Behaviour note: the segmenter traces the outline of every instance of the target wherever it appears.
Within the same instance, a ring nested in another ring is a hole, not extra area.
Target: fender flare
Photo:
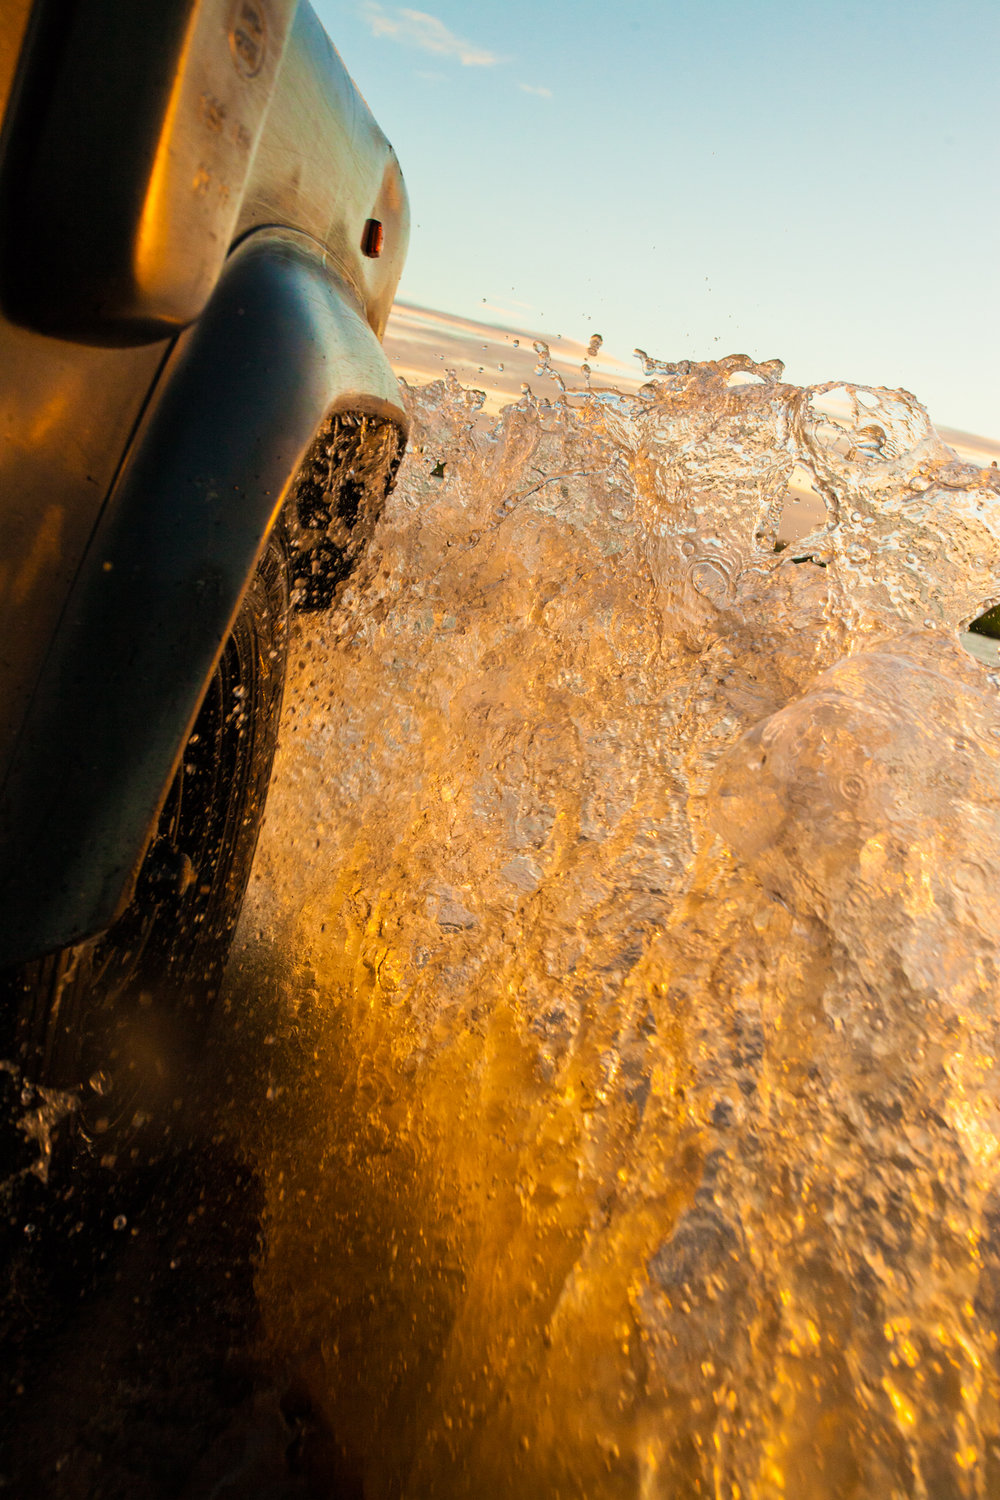
[[[0,801],[0,968],[16,964],[102,931],[126,906],[151,832],[252,571],[319,425],[336,410],[371,411],[407,430],[397,382],[352,290],[338,275],[320,244],[284,228],[250,234],[235,250],[201,319],[179,340],[84,556],[28,709]]]

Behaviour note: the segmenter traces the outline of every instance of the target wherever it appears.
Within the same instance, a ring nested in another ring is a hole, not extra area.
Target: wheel
[[[270,539],[207,691],[140,872],[131,904],[106,934],[23,966],[4,982],[16,1021],[16,1051],[20,1073],[36,1088],[79,1091],[74,1117],[85,1137],[118,1143],[131,1126],[156,1116],[176,1098],[210,1016],[250,872],[272,767],[286,666],[289,567],[281,537]]]
[[[370,541],[406,446],[404,436],[393,421],[363,413],[337,412],[322,425],[300,469],[291,503],[286,507],[285,522],[295,607],[303,613],[330,609]]]

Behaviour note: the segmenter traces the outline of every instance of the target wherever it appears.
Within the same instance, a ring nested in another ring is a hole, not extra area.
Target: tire
[[[106,934],[20,967],[4,984],[16,1019],[16,1052],[20,1076],[37,1089],[78,1091],[73,1117],[80,1132],[103,1152],[118,1150],[131,1131],[176,1106],[207,1028],[250,873],[272,768],[286,667],[289,586],[287,556],[280,536],[269,540],[206,694],[139,874],[133,901]]]
[[[285,511],[286,541],[289,553],[294,605],[299,612],[325,611],[332,606],[371,539],[405,449],[405,436],[392,420],[363,413],[337,412],[322,425],[302,464],[291,500]]]

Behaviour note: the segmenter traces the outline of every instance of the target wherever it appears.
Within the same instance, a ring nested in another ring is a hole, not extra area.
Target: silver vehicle
[[[4,1047],[31,1080],[63,1087],[100,1079],[102,1112],[184,1056],[215,993],[250,869],[269,777],[283,682],[288,609],[328,604],[372,528],[404,444],[407,422],[380,342],[405,257],[409,208],[397,160],[308,4],[287,0],[7,0],[0,15],[0,779],[0,938]]]

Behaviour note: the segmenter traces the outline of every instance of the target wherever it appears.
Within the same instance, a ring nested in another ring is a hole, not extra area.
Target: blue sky
[[[682,3],[510,0],[491,5],[435,0],[431,11],[368,0],[313,0],[318,12],[403,163],[415,222],[400,296],[422,305],[581,339],[600,331],[610,351],[627,357],[636,344],[663,358],[705,358],[736,351],[786,360],[786,377],[800,383],[840,378],[913,389],[940,423],[1000,437],[1000,146],[1000,7],[995,0],[874,0],[870,4],[777,0],[686,0]]]

